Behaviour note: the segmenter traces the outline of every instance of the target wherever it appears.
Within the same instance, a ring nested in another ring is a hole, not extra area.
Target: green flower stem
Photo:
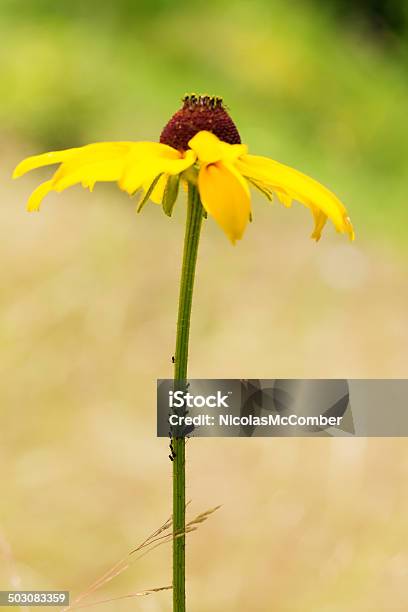
[[[175,388],[185,388],[187,377],[188,350],[192,299],[198,248],[203,215],[203,211],[197,187],[189,183],[187,216],[180,288],[174,374]],[[173,462],[173,612],[185,612],[186,608],[185,597],[185,455],[185,437],[172,437],[172,444],[174,457]]]

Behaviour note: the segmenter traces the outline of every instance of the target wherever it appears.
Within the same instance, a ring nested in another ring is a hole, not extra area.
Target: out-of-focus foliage
[[[339,15],[358,22],[360,27],[369,27],[378,33],[382,33],[387,39],[392,34],[400,35],[406,32],[408,21],[408,6],[406,2],[399,0],[327,0],[326,4],[333,5],[335,12]],[[322,0],[316,0],[319,4]]]

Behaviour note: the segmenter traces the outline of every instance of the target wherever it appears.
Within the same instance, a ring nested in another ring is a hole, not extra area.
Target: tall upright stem
[[[180,287],[174,375],[175,386],[182,388],[186,385],[191,310],[197,255],[202,219],[202,207],[197,188],[189,183],[187,216]],[[185,612],[186,608],[185,597],[185,448],[185,439],[183,435],[177,436],[173,434],[172,442],[173,454],[173,612]]]

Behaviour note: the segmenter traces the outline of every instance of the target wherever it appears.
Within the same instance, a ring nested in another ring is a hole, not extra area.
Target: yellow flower
[[[38,186],[28,200],[28,210],[37,211],[45,195],[51,191],[60,192],[77,183],[92,190],[97,181],[114,181],[124,191],[131,195],[141,190],[142,195],[139,210],[148,199],[161,203],[166,213],[170,215],[177,196],[180,181],[197,183],[202,204],[206,212],[213,217],[233,243],[241,238],[251,215],[250,187],[256,188],[271,201],[275,195],[287,208],[295,200],[307,206],[313,215],[315,225],[312,237],[318,241],[327,219],[332,221],[337,231],[348,234],[354,240],[354,231],[345,207],[333,193],[311,178],[272,159],[248,154],[247,146],[242,144],[237,130],[220,98],[199,97],[185,96],[183,107],[170,120],[161,134],[160,143],[148,142],[103,142],[29,157],[21,162],[14,171],[13,178],[19,177],[30,170],[47,165],[60,164],[52,178]]]

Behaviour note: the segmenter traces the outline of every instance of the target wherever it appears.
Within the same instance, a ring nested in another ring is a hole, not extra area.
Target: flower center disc
[[[224,107],[222,99],[218,97],[202,96],[197,96],[193,94],[183,97],[183,107],[174,114],[162,131],[160,138],[160,142],[168,145],[180,151],[187,151],[189,140],[199,132],[203,130],[211,132],[224,142],[231,144],[241,144],[240,136],[234,123]]]

